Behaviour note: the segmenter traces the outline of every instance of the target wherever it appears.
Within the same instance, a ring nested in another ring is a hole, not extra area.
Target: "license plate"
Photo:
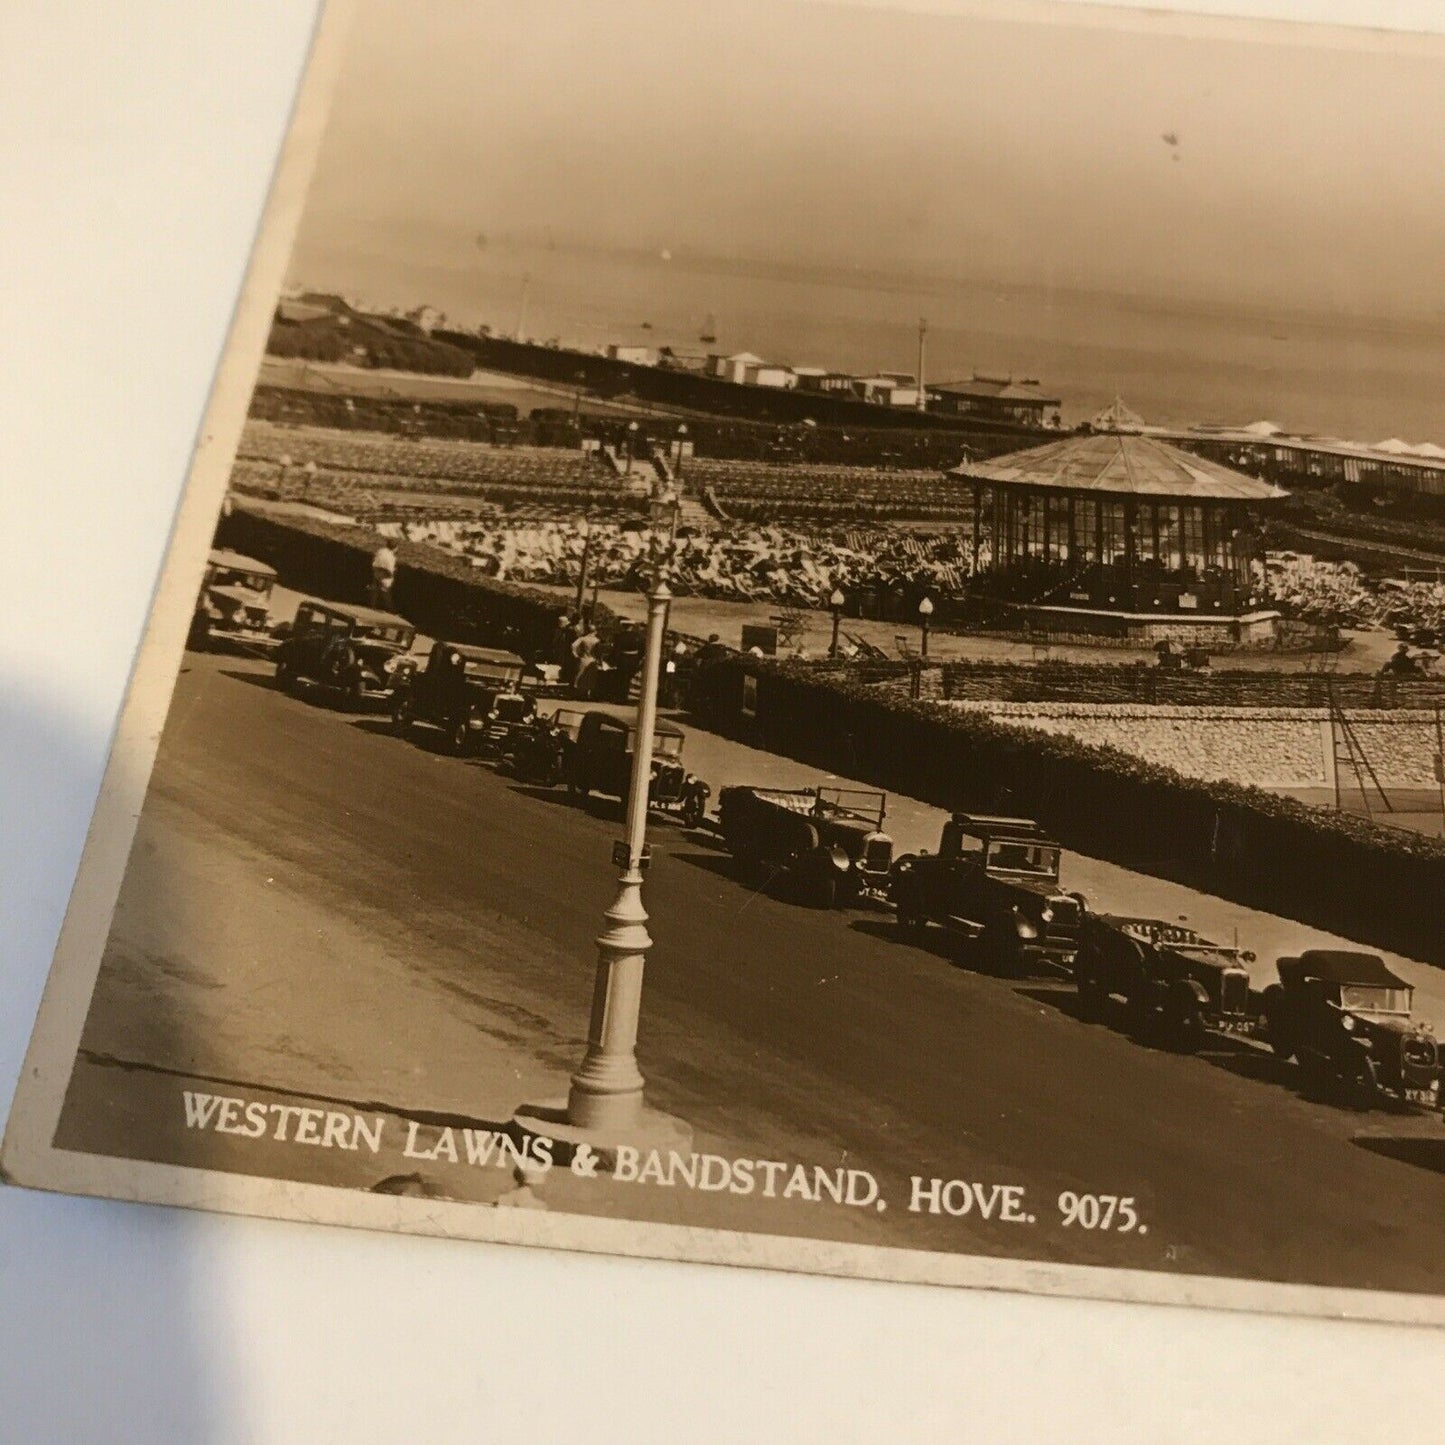
[[[1244,1019],[1221,1019],[1217,1027],[1220,1032],[1238,1034],[1249,1034],[1253,1029],[1252,1021]]]
[[[1407,1089],[1404,1096],[1408,1102],[1429,1106],[1434,1106],[1438,1100],[1438,1096],[1431,1091],[1420,1089]]]

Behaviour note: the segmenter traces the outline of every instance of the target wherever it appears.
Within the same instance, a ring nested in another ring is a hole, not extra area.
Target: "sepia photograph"
[[[1445,1323],[1445,1118],[1437,1024],[1445,1025],[1445,309],[1441,37],[1026,5],[939,16],[789,0],[717,4],[358,0],[326,7],[215,385],[4,1144],[5,1178],[40,1188],[429,1234],[884,1279],[1432,1324]]]

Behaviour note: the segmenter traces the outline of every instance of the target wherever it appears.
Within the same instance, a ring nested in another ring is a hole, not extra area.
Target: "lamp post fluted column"
[[[672,595],[660,566],[648,597],[646,644],[636,719],[632,774],[627,802],[625,851],[617,896],[605,915],[606,929],[597,939],[598,957],[587,1049],[581,1066],[571,1079],[566,1121],[574,1127],[609,1132],[634,1126],[642,1116],[644,1081],[635,1059],[645,958],[652,941],[646,927],[648,916],[642,902],[648,798],[666,615]]]

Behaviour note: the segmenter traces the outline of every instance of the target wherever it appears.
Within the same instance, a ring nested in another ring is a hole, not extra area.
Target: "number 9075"
[[[1057,1204],[1064,1227],[1078,1227],[1088,1231],[1137,1232],[1142,1234],[1147,1232],[1147,1226],[1140,1223],[1133,1198],[1103,1194],[1081,1194],[1065,1190],[1058,1197]]]

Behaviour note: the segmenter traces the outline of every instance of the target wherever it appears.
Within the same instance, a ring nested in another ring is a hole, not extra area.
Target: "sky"
[[[1113,293],[1194,304],[1434,322],[1445,318],[1445,224],[1442,54],[1180,37],[1156,32],[905,14],[785,0],[362,0],[292,262],[291,278],[398,304],[425,298],[441,273],[457,278],[501,255],[545,247],[584,268],[609,251],[813,274],[856,272]]]

